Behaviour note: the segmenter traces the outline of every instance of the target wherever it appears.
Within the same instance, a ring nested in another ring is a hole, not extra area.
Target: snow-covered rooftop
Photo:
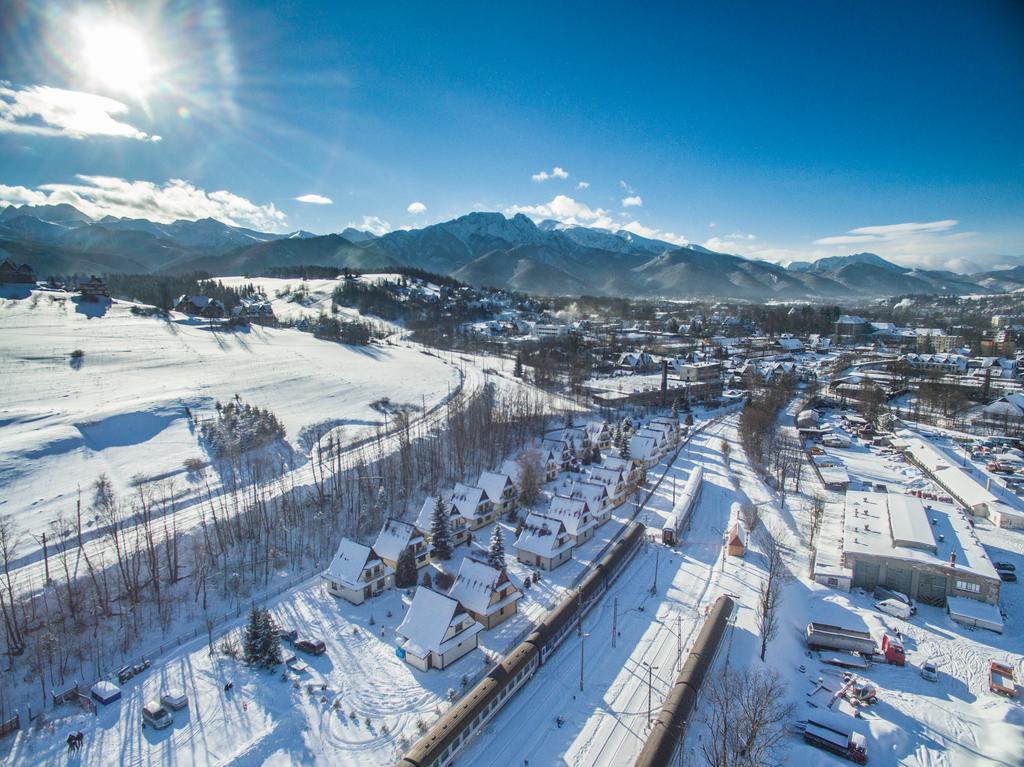
[[[573,547],[572,539],[567,536],[565,527],[561,520],[540,514],[532,511],[526,518],[523,529],[515,544],[516,549],[547,558],[551,558]]]
[[[478,485],[484,492],[489,500],[493,503],[498,504],[502,502],[502,494],[507,486],[511,481],[509,475],[503,472],[488,471],[484,471],[480,474]]]
[[[389,518],[385,522],[373,546],[373,550],[380,556],[393,561],[397,561],[401,553],[412,541],[416,537],[421,536],[412,524]]]
[[[894,558],[936,566],[951,567],[998,581],[998,575],[964,513],[951,504],[931,502],[926,506],[919,498],[894,494],[850,490],[846,496],[844,552]],[[913,545],[907,545],[906,541],[894,539],[892,517],[910,517],[912,521],[899,523],[901,532],[915,539]],[[935,541],[935,548],[921,548],[919,539],[927,537],[920,528],[921,516],[925,518]]]
[[[424,657],[431,652],[443,654],[453,642],[463,642],[468,637],[483,629],[482,625],[474,621],[472,626],[445,641],[445,635],[453,623],[460,621],[459,614],[464,612],[456,600],[420,585],[416,591],[404,620],[396,630],[396,635],[403,638],[402,647],[418,656]]]
[[[505,606],[521,598],[522,594],[517,588],[504,599],[491,603],[492,596],[503,585],[509,581],[507,574],[486,564],[467,557],[463,560],[457,578],[447,594],[473,613],[486,614],[496,612]]]
[[[369,559],[377,557],[371,548],[345,537],[341,542],[336,553],[324,575],[348,588],[357,589],[363,587],[359,579]]]

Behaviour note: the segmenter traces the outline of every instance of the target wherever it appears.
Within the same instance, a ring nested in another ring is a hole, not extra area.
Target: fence
[[[0,738],[19,730],[21,727],[21,723],[20,714],[17,714],[13,717],[0,723]]]

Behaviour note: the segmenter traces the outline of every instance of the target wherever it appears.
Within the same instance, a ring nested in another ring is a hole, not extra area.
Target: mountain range
[[[818,298],[834,300],[906,294],[958,294],[1004,292],[1024,289],[1024,267],[967,275],[899,266],[869,252],[782,265],[709,250],[697,245],[682,246],[621,230],[615,231],[543,221],[538,224],[524,214],[474,213],[419,229],[396,231],[379,236],[350,227],[338,234],[316,235],[303,231],[281,234],[260,232],[209,219],[160,223],[144,219],[114,218],[93,219],[69,204],[10,207],[0,210],[0,256],[31,263],[39,274],[129,272],[162,273],[201,271],[214,275],[259,274],[271,266],[321,265],[367,269],[411,266],[451,276],[470,284],[549,295],[581,294],[677,298],[717,297],[753,300]]]

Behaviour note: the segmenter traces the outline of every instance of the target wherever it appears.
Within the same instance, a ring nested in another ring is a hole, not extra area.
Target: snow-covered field
[[[225,402],[238,393],[245,402],[272,410],[285,425],[293,464],[305,460],[298,439],[304,428],[324,421],[357,429],[382,422],[382,415],[370,405],[385,396],[395,403],[431,407],[459,383],[459,373],[438,358],[402,345],[347,346],[323,341],[294,330],[256,327],[227,332],[173,312],[169,320],[135,316],[129,303],[80,304],[64,293],[34,291],[30,299],[0,299],[0,490],[0,514],[11,514],[25,530],[38,534],[61,512],[72,513],[79,487],[91,502],[90,485],[102,472],[108,475],[119,492],[131,491],[134,478],[174,481],[180,493],[196,481],[182,465],[187,458],[208,459],[192,430],[185,408],[208,416],[217,400]]]

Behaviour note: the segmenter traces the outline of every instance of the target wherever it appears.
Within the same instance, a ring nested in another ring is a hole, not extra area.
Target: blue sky
[[[1018,2],[799,2],[671,3],[662,8],[569,4],[201,3],[61,4],[8,0],[0,25],[0,201],[11,203],[70,200],[92,212],[167,218],[211,216],[258,228],[331,232],[351,224],[381,230],[434,223],[475,210],[493,210],[614,228],[780,261],[870,250],[902,263],[963,269],[1024,261],[1024,5]]]

